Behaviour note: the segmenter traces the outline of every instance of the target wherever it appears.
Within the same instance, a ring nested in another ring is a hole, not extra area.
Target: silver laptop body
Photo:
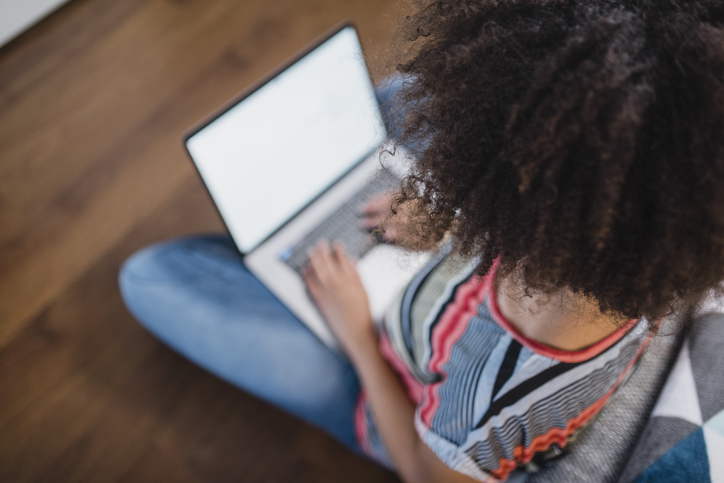
[[[252,87],[243,92],[186,135],[184,144],[248,268],[324,342],[333,349],[339,346],[307,293],[301,275],[308,251],[319,239],[342,241],[352,255],[360,258],[357,267],[368,294],[373,318],[379,319],[412,276],[428,257],[407,253],[393,246],[373,243],[371,236],[361,229],[357,213],[363,203],[377,194],[397,187],[409,162],[402,148],[394,149],[395,156],[385,150],[387,135],[354,26],[346,23],[329,33]]]

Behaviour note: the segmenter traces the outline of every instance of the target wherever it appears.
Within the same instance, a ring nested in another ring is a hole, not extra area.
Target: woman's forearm
[[[404,390],[400,382],[380,354],[375,340],[371,338],[355,346],[352,358],[364,388],[381,435],[402,479],[408,482],[419,481],[418,468],[415,460],[416,446],[420,440],[414,429],[414,413],[415,409]]]
[[[449,469],[420,439],[414,427],[414,417],[415,409],[400,381],[380,353],[374,336],[359,341],[350,352],[350,356],[360,378],[383,440],[401,478],[407,482],[469,482],[473,479]]]

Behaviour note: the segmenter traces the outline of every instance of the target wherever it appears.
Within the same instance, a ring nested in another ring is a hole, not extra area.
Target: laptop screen
[[[303,208],[378,147],[385,139],[386,133],[355,29],[348,25],[187,139],[186,146],[241,253],[249,253]]]

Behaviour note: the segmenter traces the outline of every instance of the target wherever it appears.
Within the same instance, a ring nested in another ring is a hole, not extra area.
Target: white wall
[[[6,43],[18,35],[41,19],[68,0],[0,0],[0,46]]]

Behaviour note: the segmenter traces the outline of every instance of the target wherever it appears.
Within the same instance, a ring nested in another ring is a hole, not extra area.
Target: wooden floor
[[[373,65],[383,71],[385,50],[400,8],[390,0],[74,0],[0,51],[0,482],[71,481],[94,482],[197,482],[250,481],[340,482],[397,481],[393,474],[351,453],[324,434],[218,380],[172,352],[140,328],[124,308],[115,282],[119,266],[132,252],[149,243],[176,235],[221,230],[222,226],[182,150],[180,139],[183,130],[344,17],[354,19]]]

